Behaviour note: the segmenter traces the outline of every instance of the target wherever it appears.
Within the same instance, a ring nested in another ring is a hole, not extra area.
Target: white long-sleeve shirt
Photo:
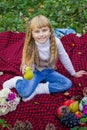
[[[71,61],[68,55],[63,46],[61,41],[59,40],[61,39],[56,38],[56,42],[58,49],[58,57],[66,69],[70,74],[71,75],[73,76],[75,73],[75,71]],[[48,60],[50,57],[50,42],[49,39],[46,43],[42,44],[36,42],[37,47],[39,52],[40,58],[42,60]]]

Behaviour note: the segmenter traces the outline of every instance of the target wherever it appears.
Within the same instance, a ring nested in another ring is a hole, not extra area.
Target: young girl
[[[72,86],[72,82],[67,78],[61,74],[54,70],[56,69],[55,63],[57,59],[58,58],[59,58],[64,66],[70,74],[72,76],[79,77],[85,74],[86,76],[87,72],[83,70],[82,70],[78,72],[75,71],[73,66],[60,40],[54,36],[54,32],[51,25],[50,21],[46,17],[42,15],[37,15],[39,16],[34,17],[28,24],[23,51],[21,69],[23,75],[25,72],[26,67],[28,66],[32,69],[34,73],[34,77],[30,80],[27,80],[22,77],[18,76],[15,77],[9,80],[4,82],[3,87],[3,88],[7,87],[11,89],[11,88],[15,87],[19,95],[22,97],[23,101],[26,101],[32,99],[36,94],[40,94],[44,93],[46,94],[59,92],[63,92],[71,88]]]

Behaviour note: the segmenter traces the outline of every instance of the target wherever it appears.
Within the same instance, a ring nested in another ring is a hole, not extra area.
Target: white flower
[[[0,92],[0,98],[5,97],[7,97],[8,93],[10,93],[12,91],[8,88],[3,88]]]
[[[18,104],[19,104],[20,100],[19,96],[18,98],[15,92],[14,94],[10,89],[6,88],[5,88],[1,90],[0,93],[0,116],[3,115],[7,114],[7,113],[12,111],[16,109]]]

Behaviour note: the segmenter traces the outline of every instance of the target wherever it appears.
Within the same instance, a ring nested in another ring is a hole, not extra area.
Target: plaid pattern
[[[48,95],[46,94],[36,95],[32,100],[25,102],[23,102],[21,101],[16,110],[7,114],[8,115],[2,116],[0,118],[5,118],[8,124],[11,124],[11,126],[15,126],[14,125],[17,120],[24,121],[28,120],[32,123],[33,127],[33,130],[45,130],[45,128],[48,123],[52,123],[55,125],[56,129],[57,130],[70,130],[67,127],[62,125],[56,116],[56,109],[68,98],[62,93],[57,93],[55,94]],[[1,76],[0,77],[0,89],[2,89],[2,83],[6,80],[17,75],[21,75],[19,69],[21,61],[22,50],[24,41],[25,34],[23,33],[16,33],[9,31],[1,33],[0,34],[0,71],[2,71],[5,73]],[[77,71],[81,69],[83,69],[87,70],[87,34],[85,34],[80,37],[79,37],[74,34],[70,34],[65,36],[61,39],[63,44],[71,59],[74,66]],[[61,72],[62,73],[66,76],[70,78],[73,82],[73,86],[69,92],[71,97],[75,95],[81,94],[82,95],[83,88],[86,87],[87,83],[87,76],[84,76],[80,78],[77,78],[71,77],[60,62],[59,60],[57,63],[57,71]],[[2,129],[5,130],[7,129]]]

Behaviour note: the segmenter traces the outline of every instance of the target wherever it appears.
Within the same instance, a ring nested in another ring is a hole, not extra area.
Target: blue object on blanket
[[[56,37],[61,38],[63,36],[67,35],[71,33],[76,34],[75,30],[70,28],[62,28],[64,29],[59,28],[58,29],[54,29],[54,33]]]

